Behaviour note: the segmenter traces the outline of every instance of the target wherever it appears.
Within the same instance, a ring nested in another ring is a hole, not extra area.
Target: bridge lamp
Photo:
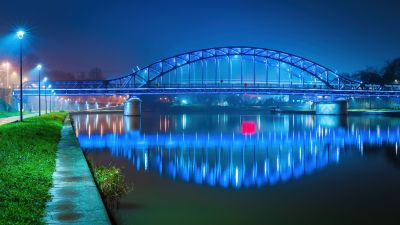
[[[17,39],[18,38],[20,41],[20,108],[20,119],[21,123],[23,120],[23,89],[22,84],[23,80],[22,69],[22,39],[24,38],[25,32],[22,30],[20,30],[16,32]]]
[[[38,97],[39,95],[38,99],[39,107],[37,108],[39,108],[38,112],[39,110],[39,116],[41,116],[41,73],[42,65],[40,64],[38,64],[36,68],[37,68],[38,72]]]

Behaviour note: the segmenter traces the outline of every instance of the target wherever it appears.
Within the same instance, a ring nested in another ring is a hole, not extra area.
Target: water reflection
[[[205,115],[192,115],[188,114],[135,117],[125,117],[119,114],[99,114],[95,115],[76,115],[74,119],[77,137],[83,149],[88,152],[109,151],[113,157],[122,157],[128,160],[139,170],[151,171],[163,176],[184,181],[215,186],[240,188],[241,187],[261,186],[300,177],[331,164],[339,163],[341,155],[351,151],[363,155],[366,148],[373,146],[388,149],[386,155],[390,155],[393,162],[399,162],[397,151],[400,124],[400,120],[381,118],[342,117],[332,116],[288,115],[244,116],[227,114]]]

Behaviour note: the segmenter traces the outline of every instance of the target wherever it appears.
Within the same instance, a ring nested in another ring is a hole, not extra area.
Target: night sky
[[[339,72],[353,72],[369,66],[380,67],[388,60],[400,56],[400,1],[396,0],[352,0],[338,0],[258,1],[242,0],[221,1],[215,0],[187,1],[85,1],[81,0],[57,1],[8,0],[1,3],[0,14],[0,59],[7,57],[16,57],[15,48],[5,39],[19,27],[25,27],[29,32],[25,46],[26,52],[37,57],[45,66],[47,70],[60,70],[68,72],[87,71],[94,67],[100,67],[109,77],[128,73],[137,65],[143,67],[155,61],[180,53],[204,48],[240,45],[270,48],[296,54],[320,63]]]

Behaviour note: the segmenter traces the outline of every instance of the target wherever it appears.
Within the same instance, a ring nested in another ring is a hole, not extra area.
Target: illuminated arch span
[[[329,89],[352,89],[359,88],[361,82],[350,79],[339,74],[317,63],[299,56],[280,51],[262,48],[248,47],[219,47],[199,50],[186,53],[167,58],[154,63],[144,68],[138,70],[129,75],[107,81],[107,85],[112,86],[116,86],[125,88],[154,86],[158,84],[160,79],[167,74],[184,67],[188,65],[187,80],[190,84],[190,65],[201,62],[202,67],[207,60],[215,60],[216,73],[218,74],[218,64],[217,60],[223,59],[227,59],[231,68],[232,58],[240,58],[241,66],[240,65],[241,75],[240,80],[232,81],[225,81],[223,85],[256,85],[256,71],[255,66],[256,63],[263,63],[267,66],[273,64],[281,70],[281,65],[286,65],[299,72],[293,76],[303,80],[304,85],[304,78],[310,78]],[[243,80],[243,61],[252,61],[254,64],[254,80]],[[266,80],[257,85],[269,85],[270,81]],[[282,86],[279,80],[278,86]]]

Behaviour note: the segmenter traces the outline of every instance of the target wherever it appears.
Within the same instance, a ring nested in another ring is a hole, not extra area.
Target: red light
[[[251,135],[255,134],[255,122],[253,121],[242,121],[242,134],[245,135]]]

